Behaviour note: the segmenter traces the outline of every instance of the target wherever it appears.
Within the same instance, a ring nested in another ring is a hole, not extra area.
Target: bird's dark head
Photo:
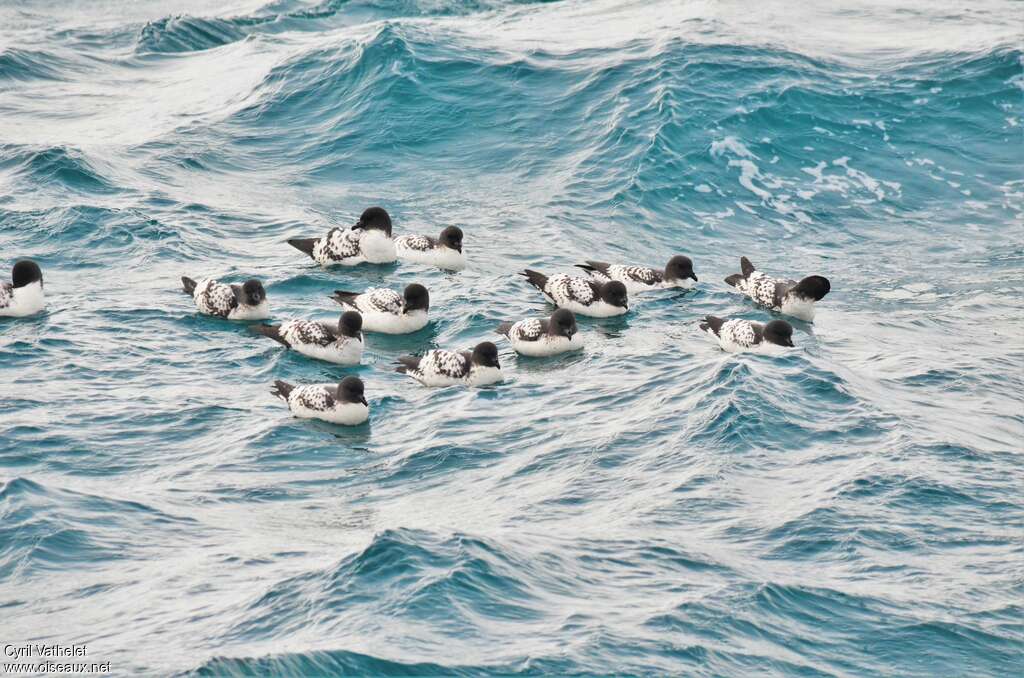
[[[18,260],[14,265],[12,271],[12,279],[13,287],[20,288],[35,282],[42,284],[42,273],[40,267],[32,260]]]
[[[243,297],[243,303],[250,306],[257,306],[266,299],[266,293],[261,281],[254,279],[249,279],[242,285]]]
[[[830,283],[827,278],[815,275],[803,278],[795,287],[790,290],[789,294],[797,295],[802,298],[817,301],[821,299],[829,293],[830,289]]]
[[[405,309],[406,312],[417,310],[427,311],[429,308],[429,294],[426,288],[422,284],[414,283],[407,286],[404,291]]]
[[[439,240],[441,245],[455,250],[462,253],[463,237],[463,232],[458,226],[448,226],[441,232]]]
[[[602,285],[600,292],[601,299],[613,306],[624,308],[628,308],[628,299],[627,290],[624,284],[619,281],[610,281]]]
[[[344,336],[355,337],[359,336],[363,324],[362,317],[357,311],[347,311],[341,314],[339,321],[339,331]]]
[[[344,403],[361,403],[364,405],[369,405],[364,394],[365,389],[363,381],[357,377],[353,376],[348,376],[341,381],[338,387],[338,392],[339,400]]]
[[[555,336],[563,336],[571,340],[577,331],[577,326],[575,316],[572,312],[566,309],[558,309],[550,316],[548,333]]]
[[[787,347],[795,347],[792,340],[793,328],[786,320],[773,320],[765,325],[763,335],[766,342],[777,345]]]
[[[664,278],[666,282],[678,281],[690,279],[695,282],[699,280],[694,272],[692,260],[688,256],[678,255],[672,257],[666,266],[665,271]]]
[[[359,220],[353,225],[353,229],[373,230],[374,229],[383,231],[390,237],[392,233],[392,223],[389,215],[387,211],[380,207],[370,207],[363,212]]]
[[[473,350],[471,359],[473,364],[482,367],[491,367],[500,369],[500,366],[497,347],[493,342],[486,341],[478,344]]]

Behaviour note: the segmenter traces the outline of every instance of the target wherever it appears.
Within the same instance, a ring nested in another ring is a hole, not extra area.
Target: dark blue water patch
[[[952,662],[971,674],[1011,675],[1019,665],[1021,657],[1019,637],[1008,636],[989,632],[966,623],[942,620],[920,621],[915,619],[883,625],[865,647],[882,661],[891,662],[910,653],[914,656],[919,667],[912,675],[927,676]]]
[[[256,487],[234,487],[224,486],[210,493],[210,498],[214,499],[219,502],[234,502],[248,504],[267,502],[277,502],[302,498],[308,494],[288,488],[276,486]]]
[[[334,115],[342,103],[346,104],[345,117],[356,120],[381,108],[388,100],[387,91],[373,91],[370,82],[386,83],[392,79],[381,77],[382,72],[395,60],[404,59],[408,65],[411,61],[411,54],[401,29],[386,23],[367,45],[346,44],[305,54],[294,61],[275,68],[262,82],[257,91],[266,92],[266,96],[259,104],[246,108],[238,114],[239,122],[256,122],[266,125],[273,125],[287,116],[301,115],[309,124],[325,121],[325,116]],[[265,137],[252,139],[263,144]],[[280,143],[280,139],[273,139],[275,145]]]
[[[367,43],[322,50],[275,69],[259,88],[262,101],[238,114],[238,122],[272,127],[276,134],[248,140],[262,155],[313,162],[319,177],[339,177],[352,172],[364,175],[385,170],[373,155],[415,152],[417,156],[448,144],[467,129],[508,146],[507,135],[499,140],[495,134],[500,129],[507,133],[503,112],[518,110],[515,97],[530,96],[530,82],[509,86],[507,73],[523,79],[525,66],[490,61],[488,52],[447,52],[425,41],[414,26],[387,24]],[[328,139],[290,138],[290,127],[278,125],[298,117],[329,130]],[[460,91],[470,91],[485,82],[504,89],[483,101],[458,96]],[[459,152],[477,153],[479,162],[508,162],[467,146]],[[547,83],[544,92],[558,87],[558,83]],[[372,131],[364,126],[372,120]]]
[[[242,39],[256,26],[273,21],[273,17],[255,17],[227,19],[183,16],[168,17],[147,23],[140,31],[136,49],[141,54],[179,53],[203,50],[224,45]]]
[[[491,463],[502,454],[499,450],[454,445],[440,441],[400,460],[387,476],[377,481],[383,484],[401,484],[414,479],[429,486],[431,479],[440,484],[446,476],[452,472],[484,467]]]
[[[255,658],[215,657],[193,671],[188,675],[205,676],[249,676],[346,675],[433,676],[442,675],[467,675],[452,666],[429,663],[406,663],[388,660],[358,653],[339,650],[268,656]]]
[[[61,80],[65,78],[67,70],[73,70],[70,62],[53,54],[36,50],[27,50],[11,48],[0,51],[0,83],[6,80],[28,81],[35,80]],[[0,84],[0,91],[6,88]]]
[[[257,33],[279,33],[291,31],[313,31],[391,18],[462,15],[500,7],[507,3],[466,1],[442,2],[421,2],[404,0],[395,2],[352,2],[348,0],[328,0],[312,6],[290,2],[272,3],[260,8],[256,14],[224,17],[180,15],[170,16],[148,22],[139,29],[134,50],[141,55],[182,54],[210,49],[233,43]],[[523,4],[543,3],[551,0],[526,0]],[[71,36],[80,41],[85,37],[72,31]]]
[[[311,675],[444,676],[513,675],[535,676],[548,675],[583,675],[571,660],[552,658],[526,658],[510,664],[486,664],[470,665],[455,663],[403,662],[351,651],[336,650],[253,657],[214,657],[187,675],[201,676],[280,676]]]
[[[939,481],[921,477],[909,477],[895,475],[861,477],[851,482],[848,487],[841,490],[839,496],[853,500],[868,498],[874,501],[883,501],[888,505],[910,509],[924,505],[949,507],[948,509],[969,507],[974,508],[985,507],[989,509],[995,508],[964,492]]]
[[[791,638],[790,647],[842,670],[862,672],[877,669],[911,652],[916,659],[914,666],[907,669],[908,675],[921,676],[933,675],[936,667],[966,661],[968,657],[976,657],[973,670],[987,673],[1009,670],[1013,644],[1009,639],[983,631],[969,624],[906,618],[884,602],[866,597],[845,595],[833,590],[812,587],[769,584],[759,588],[752,601],[757,607],[742,614],[741,618],[750,620],[750,614],[765,613],[780,624],[780,628]],[[842,659],[828,650],[837,643],[845,644],[853,639],[858,650]],[[763,633],[768,632],[769,627],[760,622],[756,627]]]
[[[28,580],[42,576],[47,570],[59,570],[70,562],[81,568],[100,567],[105,563],[130,558],[133,550],[131,538],[132,528],[146,525],[153,529],[166,530],[169,537],[195,521],[166,514],[138,502],[115,500],[63,490],[53,489],[25,478],[13,478],[0,487],[0,570],[5,578]]]
[[[81,150],[66,146],[43,148],[33,148],[15,144],[0,144],[0,170],[7,171],[30,184],[46,186],[57,184],[68,190],[86,194],[109,194],[118,193],[123,190],[101,174]]]
[[[470,632],[477,617],[509,621],[535,618],[539,613],[530,603],[533,597],[529,589],[515,573],[524,566],[494,544],[462,535],[445,538],[410,530],[382,532],[365,548],[330,569],[306,574],[281,582],[248,606],[244,621],[228,632],[227,637],[233,639],[275,636],[283,630],[313,623],[329,623],[340,610],[359,605],[377,609],[379,614],[422,620]],[[398,597],[383,592],[389,591],[405,590]],[[420,582],[416,587],[408,588],[403,583]]]

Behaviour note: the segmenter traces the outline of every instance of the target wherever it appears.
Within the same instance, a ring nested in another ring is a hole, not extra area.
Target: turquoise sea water
[[[43,265],[49,302],[44,315],[0,324],[0,643],[85,643],[90,661],[110,661],[115,674],[674,674],[720,676],[1007,676],[1024,663],[1024,472],[1022,468],[1024,365],[1024,118],[1020,6],[1012,2],[807,3],[394,1],[339,2],[174,0],[167,2],[0,3],[0,268],[28,255]],[[502,344],[506,383],[494,389],[425,389],[391,371],[395,356],[436,346],[463,347],[488,338],[496,322],[546,312],[545,303],[514,274],[526,266],[555,273],[587,258],[661,265],[674,253],[690,254],[701,282],[696,292],[652,294],[620,320],[579,322],[589,344],[582,354],[546,360],[519,359]],[[364,366],[346,370],[284,352],[238,325],[198,315],[179,287],[180,275],[264,279],[275,317],[337,317],[331,290],[422,282],[431,289],[433,323],[415,336],[370,338]],[[827,274],[833,285],[813,324],[795,323],[797,350],[782,358],[725,355],[696,328],[703,313],[770,319],[723,284],[743,253],[776,275]],[[283,242],[350,222],[374,203],[391,211],[397,233],[435,233],[450,223],[464,229],[470,269],[454,275],[409,265],[322,271]],[[371,423],[353,430],[294,419],[268,392],[272,380],[332,381],[349,372],[366,381]]]

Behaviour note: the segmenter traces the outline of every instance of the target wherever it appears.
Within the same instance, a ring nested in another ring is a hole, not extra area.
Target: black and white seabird
[[[260,320],[269,318],[269,307],[263,285],[259,280],[251,279],[241,285],[233,284],[225,284],[211,278],[204,278],[197,281],[187,277],[181,277],[184,291],[192,296],[198,310],[202,313],[232,320]]]
[[[402,294],[388,288],[369,288],[361,293],[336,290],[332,298],[345,308],[361,313],[364,331],[392,334],[405,334],[421,330],[428,322],[429,294],[426,288],[419,284],[414,283],[407,286]]]
[[[497,347],[491,342],[481,342],[471,351],[458,352],[440,349],[430,350],[421,357],[405,356],[398,359],[400,366],[395,371],[408,375],[426,386],[433,387],[455,385],[482,386],[492,384],[502,380]]]
[[[45,304],[42,273],[40,267],[33,261],[25,259],[16,262],[12,269],[12,281],[0,283],[0,316],[11,317],[22,317],[34,314],[42,310]]]
[[[601,318],[621,315],[628,311],[628,296],[626,286],[620,281],[611,281],[602,283],[586,278],[559,274],[549,277],[541,273],[528,269],[521,273],[529,283],[541,291],[548,300],[559,308],[565,308],[577,314]]]
[[[692,260],[688,257],[679,254],[669,260],[664,270],[632,265],[609,264],[604,262],[590,260],[576,266],[587,271],[597,280],[603,282],[617,280],[625,285],[630,295],[646,291],[670,288],[691,289],[698,279],[693,270]]]
[[[250,328],[255,332],[270,338],[295,351],[308,357],[342,365],[359,365],[364,345],[364,340],[362,332],[362,317],[356,311],[347,311],[341,314],[338,324],[333,325],[317,321],[303,320],[292,320],[276,325],[254,325]]]
[[[379,207],[372,207],[365,210],[358,221],[349,229],[338,227],[332,228],[323,238],[300,238],[287,240],[289,244],[308,255],[318,263],[325,267],[335,265],[351,266],[366,262],[375,264],[390,263],[396,261],[396,250],[392,235],[392,225],[390,217],[384,209]]]
[[[271,393],[285,400],[290,410],[296,417],[306,419],[317,419],[331,423],[346,425],[359,425],[368,419],[368,403],[364,394],[364,384],[358,377],[347,376],[336,386],[329,384],[302,385],[296,386],[280,380],[275,381]]]
[[[442,230],[438,238],[422,235],[404,235],[394,239],[397,256],[401,260],[433,266],[446,270],[457,271],[465,269],[465,262],[463,250],[463,233],[461,229],[455,226],[449,226]]]
[[[816,275],[806,277],[798,282],[790,279],[773,278],[756,269],[749,259],[741,257],[741,273],[728,276],[724,282],[734,287],[757,303],[772,310],[789,315],[805,321],[812,321],[815,314],[815,303],[830,292],[830,283],[827,278]]]
[[[700,324],[700,328],[716,338],[721,348],[729,352],[742,352],[746,351],[771,352],[784,348],[794,347],[792,340],[793,328],[787,321],[778,319],[764,325],[743,319],[724,319],[708,315]]]
[[[515,322],[503,322],[496,328],[497,332],[507,337],[515,351],[526,356],[539,357],[550,356],[583,348],[583,339],[579,336],[574,314],[566,308],[559,308],[548,318],[532,318]]]

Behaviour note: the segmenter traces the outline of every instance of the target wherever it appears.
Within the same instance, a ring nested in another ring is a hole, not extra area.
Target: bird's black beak
[[[788,347],[795,347],[795,344],[791,341],[793,340],[788,340],[788,343],[785,345]]]
[[[360,219],[352,226],[352,230],[357,230],[366,228],[364,222]]]
[[[689,277],[694,281],[697,282],[698,280],[698,278],[696,274],[695,273],[691,273]]]
[[[360,402],[366,406],[368,407],[368,403],[365,397],[366,396],[360,396]]]
[[[462,253],[463,249],[462,244],[461,242],[454,244],[454,249],[455,249],[460,253]]]

